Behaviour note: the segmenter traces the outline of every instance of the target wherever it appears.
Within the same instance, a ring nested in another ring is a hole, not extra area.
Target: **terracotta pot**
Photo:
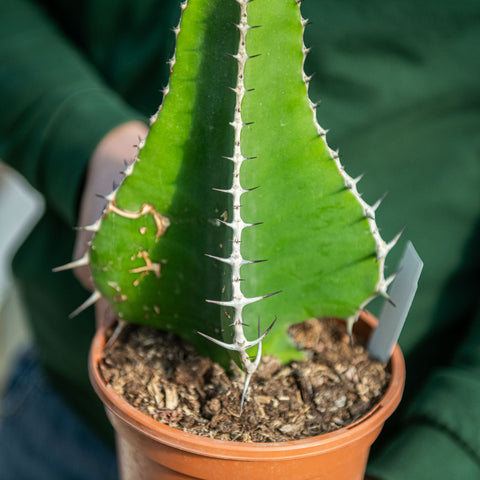
[[[92,344],[89,365],[91,381],[97,393],[104,403],[111,422],[116,432],[117,450],[122,480],[171,480],[175,479],[244,480],[314,479],[319,480],[363,480],[370,448],[380,432],[386,419],[391,415],[398,405],[402,396],[405,376],[405,364],[400,348],[396,346],[391,359],[392,380],[383,398],[373,409],[355,423],[334,432],[296,441],[263,444],[222,441],[186,433],[158,422],[137,410],[114,392],[103,380],[99,368],[105,342],[105,328],[97,332]],[[367,335],[377,321],[370,315],[363,315],[357,325],[357,335]]]

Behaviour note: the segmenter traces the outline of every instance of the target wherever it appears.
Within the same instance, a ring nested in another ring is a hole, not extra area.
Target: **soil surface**
[[[264,357],[252,380],[241,416],[240,403],[244,374],[233,363],[232,372],[228,374],[221,366],[197,354],[193,348],[174,335],[147,327],[127,326],[105,352],[105,357],[100,367],[104,378],[118,393],[139,410],[159,421],[188,432],[218,439],[248,442],[275,442],[306,438],[335,430],[353,422],[369,411],[380,399],[389,383],[390,375],[384,364],[370,358],[363,346],[353,339],[352,345],[343,325],[334,319],[313,320],[291,327],[290,332],[297,344],[307,351],[309,359],[282,365],[275,357]]]

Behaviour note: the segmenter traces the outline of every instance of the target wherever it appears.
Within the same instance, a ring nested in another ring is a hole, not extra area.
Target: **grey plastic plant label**
[[[379,319],[379,324],[372,336],[368,345],[368,349],[371,355],[383,362],[388,361],[392,353],[394,346],[397,342],[404,324],[417,289],[418,281],[423,267],[423,263],[411,242],[408,242],[403,256],[400,262],[398,273],[391,285],[389,292],[391,302],[387,301],[384,304]]]

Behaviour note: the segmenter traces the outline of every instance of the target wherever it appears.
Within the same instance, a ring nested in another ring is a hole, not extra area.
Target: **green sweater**
[[[373,449],[369,472],[384,480],[480,479],[480,367],[479,262],[480,174],[480,5],[477,1],[449,2],[442,0],[352,0],[348,3],[329,0],[306,1],[302,12],[313,22],[307,31],[307,44],[313,47],[306,65],[308,72],[316,72],[310,91],[313,100],[323,100],[318,113],[321,125],[329,130],[329,145],[340,148],[341,157],[352,176],[367,172],[359,188],[372,203],[386,191],[390,192],[377,216],[385,239],[391,238],[407,223],[404,239],[411,239],[425,263],[418,293],[400,341],[407,360],[407,384],[403,403]],[[178,1],[144,0],[89,0],[66,2],[59,0],[1,0],[0,9],[0,157],[21,172],[46,198],[47,212],[15,257],[14,271],[28,308],[34,339],[47,374],[76,411],[104,438],[112,434],[101,406],[89,385],[87,374],[87,354],[94,327],[93,311],[86,311],[72,321],[66,316],[88,296],[71,274],[52,274],[51,269],[68,261],[72,254],[79,197],[89,157],[100,139],[115,126],[128,120],[146,118],[157,109],[167,77],[167,60],[174,46],[170,28],[178,22]],[[392,272],[402,248],[389,261]]]

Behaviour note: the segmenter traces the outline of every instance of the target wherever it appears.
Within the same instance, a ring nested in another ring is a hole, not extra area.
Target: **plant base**
[[[277,443],[248,443],[221,441],[186,433],[155,421],[130,405],[106,384],[100,374],[99,363],[102,359],[105,342],[105,330],[99,330],[93,341],[90,358],[90,375],[93,385],[106,407],[109,418],[115,428],[121,476],[122,480],[145,479],[223,479],[227,476],[241,480],[292,478],[299,479],[359,480],[363,478],[370,447],[378,436],[386,419],[392,414],[400,401],[404,385],[405,367],[400,348],[396,347],[391,360],[392,380],[384,396],[376,407],[355,423],[330,433],[303,440]],[[358,324],[359,335],[367,336],[375,323],[375,319],[365,313]]]

